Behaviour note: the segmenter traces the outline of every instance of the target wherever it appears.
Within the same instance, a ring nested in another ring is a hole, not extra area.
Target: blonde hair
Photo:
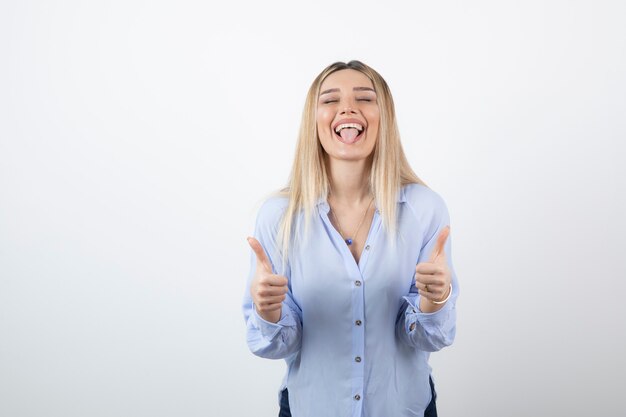
[[[409,165],[402,147],[396,120],[393,98],[386,82],[375,70],[359,61],[354,60],[347,63],[336,62],[328,66],[315,78],[308,91],[303,112],[296,150],[288,185],[276,194],[288,198],[288,204],[280,223],[277,239],[277,244],[283,258],[283,271],[287,258],[290,245],[307,235],[311,218],[314,213],[315,206],[320,199],[327,200],[329,191],[329,180],[324,158],[325,152],[321,145],[318,136],[316,119],[317,103],[321,85],[329,75],[340,70],[351,69],[365,74],[371,81],[376,92],[380,116],[378,138],[374,149],[370,174],[370,186],[383,220],[383,227],[388,233],[388,237],[396,234],[397,198],[401,187],[406,184],[415,183],[426,185],[414,172]],[[304,225],[299,224],[299,213],[303,213]]]

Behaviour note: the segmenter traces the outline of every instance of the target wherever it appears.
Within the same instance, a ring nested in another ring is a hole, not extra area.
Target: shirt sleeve
[[[398,315],[396,331],[401,340],[418,349],[431,352],[437,351],[453,343],[456,331],[456,303],[459,293],[459,283],[452,262],[452,254],[451,250],[452,232],[448,237],[444,247],[447,261],[452,277],[452,292],[449,299],[440,310],[432,313],[424,313],[419,310],[420,296],[415,285],[415,274],[413,277],[409,293],[405,296]],[[420,220],[424,228],[424,238],[416,265],[421,262],[427,262],[434,247],[441,231],[445,226],[450,224],[448,211],[444,201],[433,192],[433,209],[428,214],[431,221]]]
[[[242,305],[244,317],[247,328],[247,342],[251,352],[258,356],[271,359],[281,359],[291,355],[300,349],[302,329],[301,310],[295,302],[291,290],[290,266],[288,262],[284,263],[279,251],[276,238],[280,218],[285,208],[282,199],[273,198],[265,202],[259,211],[256,222],[254,236],[263,247],[272,265],[272,270],[274,274],[285,276],[288,280],[288,292],[282,304],[280,320],[276,323],[269,322],[260,317],[255,308],[250,292],[250,285],[256,271],[256,256],[250,248],[250,267]]]

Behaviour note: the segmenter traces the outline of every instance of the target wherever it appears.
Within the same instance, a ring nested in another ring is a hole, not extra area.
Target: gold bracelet
[[[446,303],[449,299],[451,295],[452,291],[452,284],[450,283],[449,289],[450,288],[449,292],[447,296],[444,300],[440,301],[434,301],[429,299],[430,302],[434,304],[439,305]]]

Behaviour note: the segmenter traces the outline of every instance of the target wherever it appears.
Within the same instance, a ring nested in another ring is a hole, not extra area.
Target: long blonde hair
[[[396,234],[397,198],[401,187],[406,184],[415,183],[426,185],[412,170],[407,160],[400,141],[392,95],[386,82],[378,72],[359,61],[354,60],[347,63],[335,62],[324,69],[315,79],[309,88],[304,107],[295,155],[290,176],[286,187],[277,193],[281,196],[288,197],[288,204],[280,223],[277,239],[277,244],[281,253],[284,265],[287,259],[290,245],[295,241],[306,236],[316,204],[321,198],[326,200],[329,192],[329,179],[324,157],[325,152],[318,138],[316,118],[317,104],[321,84],[331,74],[340,70],[351,69],[365,74],[371,81],[376,92],[380,115],[378,138],[374,149],[370,174],[370,186],[383,220],[383,227],[391,237]],[[299,224],[299,213],[303,213],[304,225]]]

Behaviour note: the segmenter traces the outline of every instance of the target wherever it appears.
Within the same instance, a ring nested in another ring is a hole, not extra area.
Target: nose
[[[357,112],[351,108],[353,107],[347,106],[341,112],[341,114],[354,114]]]

